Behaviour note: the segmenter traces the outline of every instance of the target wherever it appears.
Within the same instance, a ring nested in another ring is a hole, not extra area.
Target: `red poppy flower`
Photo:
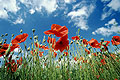
[[[16,72],[17,68],[17,64],[16,63],[12,63],[11,66],[11,70],[12,72]]]
[[[54,34],[58,37],[61,37],[67,34],[68,34],[68,28],[65,26],[61,26],[56,24],[52,24],[51,28],[52,29],[44,32],[46,35],[50,34]]]
[[[79,61],[83,60],[83,59],[82,55],[79,59]]]
[[[4,45],[0,45],[0,57],[4,55],[9,46],[9,44],[2,44]]]
[[[10,46],[11,51],[12,51],[16,48],[19,48],[20,45],[16,44],[12,44],[12,46]]]
[[[100,75],[96,75],[97,79],[101,76]]]
[[[114,80],[119,80],[115,78]]]
[[[55,58],[57,55],[57,53],[55,51],[53,55],[54,55]]]
[[[83,63],[87,63],[87,60],[83,60]]]
[[[4,45],[0,45],[0,57],[4,55],[9,46],[9,44],[2,44]],[[14,49],[19,47],[19,45],[17,44],[12,44],[14,45],[10,46],[10,52],[14,50]]]
[[[81,39],[77,36],[74,36],[70,39],[75,40],[79,40]]]
[[[12,44],[21,43],[25,41],[27,39],[28,35],[27,33],[22,33],[24,34],[18,35],[16,36],[15,39],[12,40]]]
[[[5,66],[7,66],[7,72],[10,68],[12,72],[16,72],[17,68],[17,63],[16,65],[15,60],[13,60],[10,62],[5,63]]]
[[[111,39],[112,45],[119,45],[120,43],[120,36],[113,36],[112,41]]]
[[[44,45],[42,45],[42,49],[44,50],[48,50],[49,49],[47,45],[47,47]]]
[[[101,61],[99,61],[103,64],[101,65],[105,65],[106,64],[105,59],[101,59]]]
[[[17,59],[17,64],[22,65],[22,56],[18,61]]]
[[[97,56],[99,56],[95,53],[92,53],[92,55]]]
[[[82,41],[84,45],[88,45],[88,41],[86,39],[82,39],[84,40]]]
[[[39,51],[40,54],[39,55],[41,58],[43,56],[43,52],[41,52]]]
[[[74,60],[77,61],[77,57],[74,57]]]
[[[85,48],[85,52],[87,52],[87,54],[90,54],[90,51]]]
[[[116,59],[116,54],[110,54],[110,56],[114,59]]]
[[[37,50],[33,50],[35,51],[31,51],[31,53],[33,56],[37,54],[35,54],[36,51],[38,55],[38,53]]]
[[[69,55],[68,54],[68,52],[64,52],[65,56]]]
[[[89,42],[88,42],[91,47],[96,48],[100,48],[101,44],[100,43],[99,44],[97,40],[92,38]]]
[[[60,50],[62,52],[65,48],[66,50],[69,44],[68,35],[66,35],[62,37],[56,42],[55,46],[55,50]]]

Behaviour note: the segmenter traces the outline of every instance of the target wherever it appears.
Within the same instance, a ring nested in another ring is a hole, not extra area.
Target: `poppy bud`
[[[5,36],[8,36],[8,33],[6,33]]]
[[[101,42],[104,42],[104,38],[101,38]]]
[[[89,45],[88,49],[90,50],[91,48]]]
[[[0,41],[0,44],[2,44],[2,41]]]
[[[80,35],[77,36],[80,38]]]
[[[34,39],[38,39],[38,36],[34,36]]]
[[[21,33],[24,31],[21,29],[20,32]]]
[[[106,42],[101,43],[105,46],[106,46]]]
[[[43,39],[43,43],[47,42],[45,41],[47,40]]]
[[[84,40],[80,39],[80,43],[81,42]]]
[[[3,33],[1,36],[2,37],[4,37]]]
[[[35,29],[32,29],[33,34],[35,31]]]
[[[104,49],[104,46],[101,46],[101,49]]]
[[[30,47],[29,48],[28,46],[27,51],[30,51]]]
[[[70,44],[73,44],[73,41],[71,40]]]
[[[76,44],[80,44],[77,40]]]
[[[12,37],[14,37],[14,34],[12,34]]]
[[[29,38],[32,40],[32,37]]]

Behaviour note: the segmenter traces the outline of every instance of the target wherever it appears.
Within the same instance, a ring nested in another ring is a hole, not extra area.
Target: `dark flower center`
[[[63,42],[61,40],[59,44],[63,44]]]

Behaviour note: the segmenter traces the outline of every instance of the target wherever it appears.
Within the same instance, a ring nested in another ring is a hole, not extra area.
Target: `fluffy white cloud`
[[[65,3],[69,4],[73,2],[76,2],[76,0],[64,0],[65,2]]]
[[[8,16],[8,12],[14,13],[14,14],[20,9],[17,4],[16,1],[17,0],[0,0],[0,18],[6,19],[10,16]]]
[[[34,12],[36,9],[36,11],[41,12],[43,8],[49,13],[51,13],[55,11],[57,7],[57,1],[55,0],[21,0],[21,3],[25,4],[28,8],[33,8]]]
[[[73,8],[73,11],[69,12],[67,16],[71,18],[70,22],[74,22],[74,26],[76,26],[82,29],[83,30],[87,30],[89,28],[87,24],[87,20],[89,16],[93,11],[95,7],[93,4],[87,5],[83,4],[83,6],[77,10],[74,10],[75,9],[79,7],[78,5],[79,5],[82,3],[75,5]]]
[[[26,22],[20,17],[18,17],[16,21],[12,23],[15,24],[24,24]]]
[[[120,11],[120,0],[113,0],[106,6],[110,7],[116,11]]]
[[[103,11],[103,13],[101,17],[101,20],[103,20],[111,15],[113,11],[112,9],[104,8]],[[107,10],[109,11],[106,11]]]
[[[103,20],[108,17],[112,15],[113,11],[119,11],[120,12],[120,0],[111,0],[111,1],[110,0],[101,0],[104,4],[105,2],[109,2],[107,5],[105,5],[105,7],[103,8],[103,14],[102,13],[101,20]],[[110,2],[109,1],[110,1]]]
[[[92,33],[93,35],[100,34],[104,36],[109,36],[113,34],[113,33],[117,33],[120,29],[120,24],[118,27],[117,24],[118,24],[115,19],[110,20],[107,24],[104,25],[108,27],[101,27],[96,30],[93,32]]]
[[[35,12],[35,10],[33,9],[31,9],[29,10],[30,14],[34,14]]]

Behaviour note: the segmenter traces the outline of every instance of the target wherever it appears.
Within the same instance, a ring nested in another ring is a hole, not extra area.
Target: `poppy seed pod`
[[[6,33],[5,36],[8,36],[8,33]]]
[[[73,44],[73,41],[71,40],[70,44]]]
[[[1,39],[0,44],[2,44],[2,40]]]
[[[89,45],[88,49],[90,50],[91,48]]]
[[[33,34],[35,31],[35,29],[32,29]]]
[[[32,40],[32,37],[29,38]]]
[[[101,46],[101,49],[104,49],[104,46]]]
[[[24,31],[21,29],[20,32],[21,33]]]
[[[38,36],[34,36],[34,39],[38,39]]]
[[[101,42],[104,42],[104,38],[101,38]]]
[[[1,36],[2,37],[4,37],[3,33]]]
[[[106,42],[101,43],[104,45],[102,46],[106,46]]]
[[[12,37],[14,37],[14,34],[12,34]]]
[[[28,46],[27,51],[30,51],[30,47],[29,48]]]

